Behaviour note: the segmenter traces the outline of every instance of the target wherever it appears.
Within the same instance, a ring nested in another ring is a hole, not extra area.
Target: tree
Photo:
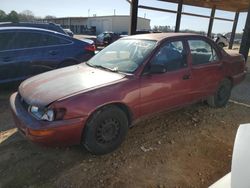
[[[20,21],[34,21],[35,19],[35,17],[32,11],[28,10],[24,10],[26,11],[22,11],[22,12],[18,14],[19,20]]]
[[[18,13],[15,11],[11,11],[7,16],[7,21],[9,21],[15,23],[19,22],[19,20]]]
[[[2,10],[0,10],[0,22],[6,21],[7,16],[5,12]]]
[[[56,16],[49,15],[45,16],[44,20],[45,19],[52,19],[56,18]]]
[[[154,26],[153,31],[158,32],[156,31],[161,32],[172,32],[173,31],[170,26]]]

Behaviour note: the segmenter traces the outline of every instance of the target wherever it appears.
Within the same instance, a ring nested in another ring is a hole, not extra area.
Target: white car
[[[235,140],[233,153],[231,173],[228,174],[209,187],[210,188],[250,188],[250,136],[250,124],[242,124],[238,129],[237,134]]]
[[[229,42],[226,36],[222,35],[217,35],[216,39],[215,37],[215,42],[222,48],[229,46]]]

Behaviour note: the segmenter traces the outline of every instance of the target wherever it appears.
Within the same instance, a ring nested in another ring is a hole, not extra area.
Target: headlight
[[[34,106],[30,106],[30,109],[29,107],[31,114],[33,114],[37,119],[41,120],[52,121],[55,119],[55,114],[54,110],[45,108],[41,108]]]

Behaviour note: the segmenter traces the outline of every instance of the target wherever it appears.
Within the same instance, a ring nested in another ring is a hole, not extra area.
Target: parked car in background
[[[135,34],[143,34],[156,33],[163,33],[161,31],[157,31],[147,30],[137,30]]]
[[[74,35],[74,33],[69,29],[63,29],[65,33],[66,33],[70,36],[73,37]]]
[[[148,34],[152,32],[149,30],[137,30],[135,34]]]
[[[121,38],[119,34],[113,32],[107,31],[106,31],[102,33],[97,36],[96,41],[96,46],[107,46],[120,38]]]
[[[217,35],[217,37],[215,37],[215,42],[222,48],[229,46],[229,42],[226,36],[222,35]]]
[[[95,51],[95,47],[93,41],[86,40],[81,41],[60,33],[42,29],[35,28],[21,27],[0,27],[0,83],[8,83],[14,81],[20,81],[37,74],[51,70],[71,65],[77,64],[81,62],[86,61],[93,56]]]
[[[103,154],[113,151],[121,144],[125,137],[129,127],[139,120],[153,114],[178,108],[200,101],[207,101],[211,107],[222,107],[226,105],[230,97],[232,87],[241,82],[246,74],[245,61],[243,56],[239,54],[230,55],[216,45],[214,41],[204,36],[191,34],[171,33],[161,33],[159,34],[152,34],[136,35],[122,38],[105,48],[84,64],[69,67],[42,74],[31,78],[23,82],[19,87],[18,93],[14,93],[10,98],[10,102],[16,125],[22,134],[34,142],[46,145],[63,145],[82,144],[91,152],[95,154]]]
[[[68,35],[68,33],[64,31],[64,29],[58,24],[43,22],[20,22],[16,23],[8,22],[3,22],[1,23],[0,21],[0,27],[32,27],[44,29],[49,30],[55,31],[59,33],[61,33],[67,35]]]

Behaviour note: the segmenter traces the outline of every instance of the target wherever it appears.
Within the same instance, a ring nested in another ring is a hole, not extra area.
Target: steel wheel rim
[[[118,138],[118,137],[120,130],[120,125],[119,121],[114,118],[110,118],[101,122],[97,128],[96,134],[97,142],[102,144],[106,144],[110,143]]]

